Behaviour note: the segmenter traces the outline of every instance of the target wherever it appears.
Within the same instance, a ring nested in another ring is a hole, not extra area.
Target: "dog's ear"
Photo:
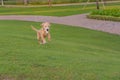
[[[44,27],[44,23],[42,23],[41,26]]]
[[[45,22],[45,26],[46,25],[50,27],[51,26],[49,22]]]
[[[48,25],[50,28],[51,25],[48,21]]]
[[[51,26],[49,22],[45,22],[41,24],[42,27],[47,26],[51,27],[49,26]]]

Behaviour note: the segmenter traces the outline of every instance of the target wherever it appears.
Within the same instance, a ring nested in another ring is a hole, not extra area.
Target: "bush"
[[[114,9],[109,9],[101,10],[97,10],[92,12],[91,15],[103,15],[107,16],[120,17],[120,9],[118,8]]]
[[[114,9],[111,9],[99,10],[94,11],[89,15],[86,17],[94,19],[105,20],[116,21],[120,21],[120,9],[118,8]]]
[[[116,17],[108,16],[96,15],[87,15],[88,18],[93,19],[103,20],[116,21],[120,22],[120,17]]]

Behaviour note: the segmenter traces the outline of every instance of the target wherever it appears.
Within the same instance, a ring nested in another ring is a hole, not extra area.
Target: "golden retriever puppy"
[[[36,31],[37,35],[37,37],[39,44],[45,44],[46,42],[45,38],[48,37],[48,41],[52,40],[51,39],[50,30],[49,32],[50,28],[50,23],[46,22],[45,22],[41,24],[42,28],[39,30],[32,26],[31,26],[34,31]]]

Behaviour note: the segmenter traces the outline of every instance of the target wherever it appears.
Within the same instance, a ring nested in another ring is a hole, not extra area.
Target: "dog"
[[[40,29],[39,30],[35,28],[35,27],[31,25],[32,28],[37,34],[38,43],[41,44],[45,44],[46,42],[45,38],[48,37],[48,41],[51,41],[50,29],[50,25],[51,26],[49,22],[45,22],[41,24],[42,28]]]

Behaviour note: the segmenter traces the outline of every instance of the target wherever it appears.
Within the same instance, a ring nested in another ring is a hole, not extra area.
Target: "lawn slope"
[[[15,21],[0,21],[0,79],[11,80],[119,80],[120,78],[120,36],[92,30],[85,29],[83,28],[73,27],[62,25],[52,24],[51,28],[52,40],[52,41],[44,45],[39,45],[37,42],[36,37],[36,33],[31,29],[30,25],[35,25],[38,29],[40,23],[31,22]]]

